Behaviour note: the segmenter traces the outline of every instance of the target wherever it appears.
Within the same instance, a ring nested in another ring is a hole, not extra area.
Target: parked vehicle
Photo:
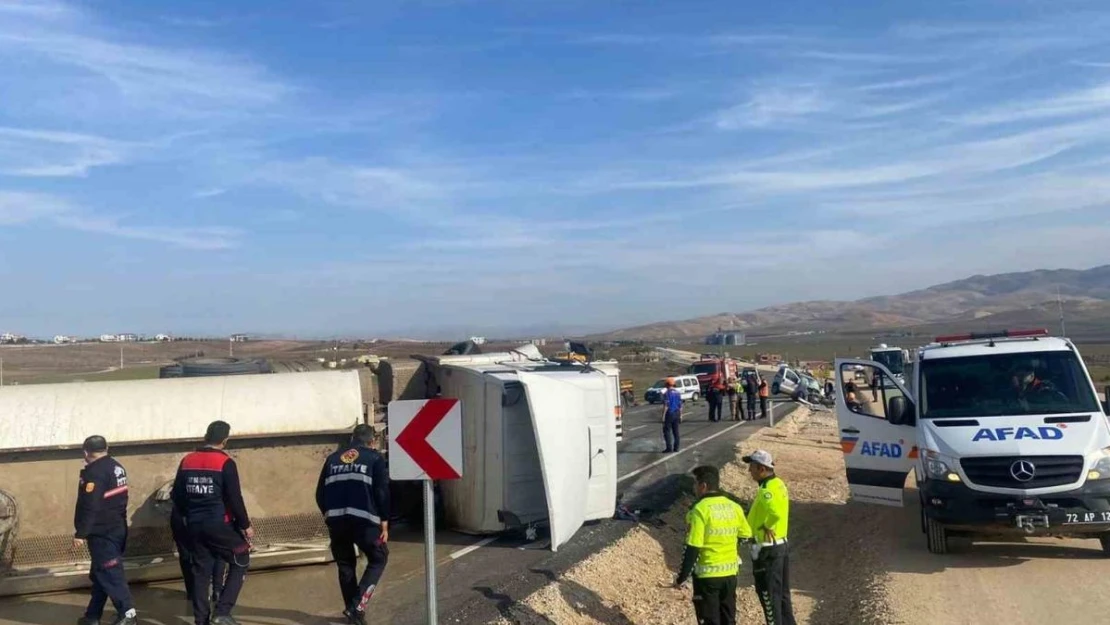
[[[949,536],[959,534],[1078,537],[1099,539],[1104,554],[1110,555],[1110,430],[1107,419],[1110,404],[1102,403],[1076,346],[1069,339],[1052,337],[1043,329],[937,337],[935,342],[918,350],[911,370],[916,382],[906,387],[882,362],[837,360],[837,372],[858,364],[874,369],[893,380],[893,389],[881,388],[880,401],[852,407],[838,398],[836,410],[851,497],[860,502],[900,507],[904,504],[903,484],[912,468],[920,501],[921,527],[930,553],[946,554]]]
[[[698,380],[701,394],[705,396],[710,384],[718,381],[724,382],[739,375],[739,365],[736,360],[723,357],[717,354],[702,354],[699,360],[689,366],[687,372],[688,374],[695,375]]]
[[[701,396],[700,384],[697,376],[688,374],[684,375],[673,376],[675,387],[684,401],[696,402]],[[666,389],[666,379],[661,379],[654,383],[645,393],[644,399],[650,404],[661,403],[663,394]]]

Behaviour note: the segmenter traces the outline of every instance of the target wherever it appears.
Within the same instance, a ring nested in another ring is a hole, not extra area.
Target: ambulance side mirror
[[[897,395],[899,396],[889,397],[887,409],[887,421],[894,425],[912,425],[914,408],[905,396]]]

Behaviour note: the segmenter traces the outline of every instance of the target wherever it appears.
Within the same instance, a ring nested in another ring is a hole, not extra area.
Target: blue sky
[[[1049,267],[1085,267],[1110,262],[1110,9],[1101,2],[817,2],[481,0],[82,2],[0,0],[0,330],[37,335],[114,332],[260,332],[315,336],[601,329],[809,299],[844,299],[898,292],[975,274]]]

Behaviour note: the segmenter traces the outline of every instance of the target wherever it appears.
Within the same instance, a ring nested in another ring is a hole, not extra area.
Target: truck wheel
[[[1104,556],[1110,557],[1110,533],[1099,535],[1099,539]]]
[[[947,531],[942,524],[926,516],[924,520],[926,531],[926,535],[928,551],[934,554],[943,555],[948,552],[948,540]]]
[[[923,495],[919,495],[920,509],[920,521],[921,529],[922,533],[927,533],[927,519],[925,509],[925,503]]]

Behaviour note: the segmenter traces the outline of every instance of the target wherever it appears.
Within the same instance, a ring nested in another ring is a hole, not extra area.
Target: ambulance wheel
[[[1110,557],[1110,533],[1104,533],[1099,536],[1099,539],[1102,550],[1104,556]]]
[[[948,540],[947,531],[945,527],[933,519],[925,517],[924,521],[926,529],[927,548],[930,553],[941,555],[948,553]]]
[[[696,403],[700,398],[700,394],[695,392],[691,397],[691,401],[692,403]]]

